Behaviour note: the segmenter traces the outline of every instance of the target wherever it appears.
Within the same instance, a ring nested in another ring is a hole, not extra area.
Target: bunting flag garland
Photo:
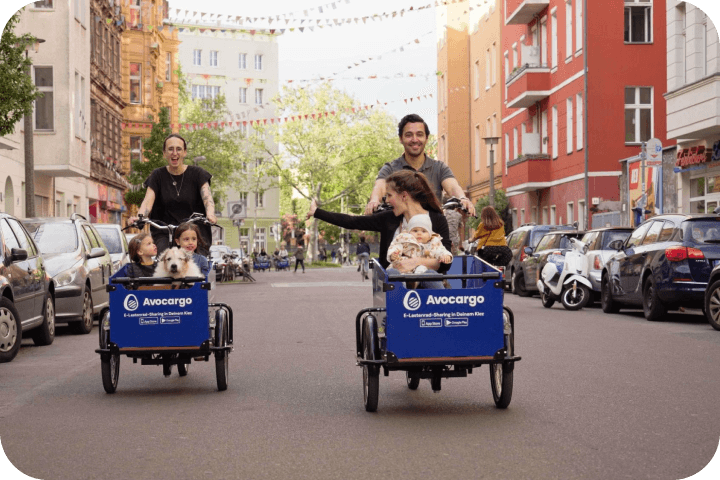
[[[293,79],[283,80],[281,83],[293,84],[341,81],[346,80],[364,81],[365,80],[395,80],[405,78],[422,78],[427,79],[438,74],[436,73],[404,73],[401,72],[390,75],[381,75],[375,74],[363,76],[325,77],[320,77],[312,79]],[[200,78],[206,80],[213,79],[215,84],[220,81],[226,84],[230,81],[237,81],[244,82],[246,86],[250,86],[257,82],[263,84],[268,82],[268,79],[261,78],[233,77],[218,75],[197,74],[193,73],[187,73],[184,75],[191,79]]]

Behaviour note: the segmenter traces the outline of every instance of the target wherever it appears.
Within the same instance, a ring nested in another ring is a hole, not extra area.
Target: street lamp
[[[494,151],[493,146],[499,143],[499,137],[484,137],[483,139],[485,142],[486,146],[490,146],[490,164],[489,193],[489,205],[494,207],[495,205],[494,198],[495,194],[494,181]]]
[[[33,118],[32,114],[25,114],[24,119],[25,180],[25,195],[26,199],[25,206],[25,217],[30,218],[35,216],[35,205],[34,198],[35,194],[34,181],[34,159],[33,128]],[[39,48],[39,44],[44,43],[45,39],[35,38],[33,43],[26,46],[25,52],[27,60],[29,57],[29,48],[32,47],[37,54]],[[31,75],[30,67],[28,64],[28,70],[27,75]]]

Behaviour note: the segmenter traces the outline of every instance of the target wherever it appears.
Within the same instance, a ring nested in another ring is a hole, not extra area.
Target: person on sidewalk
[[[296,260],[294,273],[298,272],[297,271],[298,265],[302,265],[302,273],[305,273],[304,258],[304,251],[302,246],[298,246],[298,248],[295,253],[295,256]]]

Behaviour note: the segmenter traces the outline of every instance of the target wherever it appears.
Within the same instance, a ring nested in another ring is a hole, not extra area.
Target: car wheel
[[[53,343],[55,336],[55,314],[54,301],[52,296],[49,291],[46,295],[43,313],[43,322],[39,327],[31,331],[30,335],[36,345],[40,346],[49,345]]]
[[[524,276],[522,272],[515,275],[515,280],[513,283],[516,294],[521,297],[528,297],[532,295],[526,288]]]
[[[645,318],[649,321],[657,321],[661,319],[661,317],[667,313],[667,309],[662,303],[657,293],[657,289],[651,276],[648,276],[644,283],[643,290],[643,307]]]
[[[89,334],[92,330],[94,317],[93,312],[93,303],[90,289],[86,284],[83,296],[83,308],[81,320],[73,324],[74,332],[78,334]]]
[[[603,275],[601,283],[601,306],[604,313],[618,313],[620,309],[618,304],[613,300],[610,282],[608,275]]]
[[[706,295],[704,313],[710,324],[715,330],[720,330],[720,280],[713,283],[708,290]]]
[[[17,354],[19,350],[22,338],[22,329],[19,315],[13,303],[5,296],[0,299],[0,363],[10,362]]]

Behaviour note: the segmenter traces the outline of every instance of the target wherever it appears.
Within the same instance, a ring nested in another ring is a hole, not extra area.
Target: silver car
[[[617,252],[607,246],[614,240],[624,240],[628,238],[634,229],[630,227],[607,227],[590,230],[586,232],[581,241],[588,246],[588,251],[586,257],[589,263],[589,279],[592,285],[594,293],[600,292],[601,288],[601,276],[603,267],[612,254]]]
[[[109,253],[111,258],[113,267],[112,272],[113,274],[120,270],[121,267],[129,263],[128,240],[126,236],[119,225],[113,224],[93,224],[93,225],[102,238],[103,242]]]
[[[112,273],[112,261],[101,237],[92,224],[79,214],[74,214],[69,218],[33,218],[22,221],[38,246],[45,261],[46,268],[54,283],[56,303],[56,324],[68,323],[77,333],[87,334],[92,330],[94,317],[110,305],[106,286]]]

